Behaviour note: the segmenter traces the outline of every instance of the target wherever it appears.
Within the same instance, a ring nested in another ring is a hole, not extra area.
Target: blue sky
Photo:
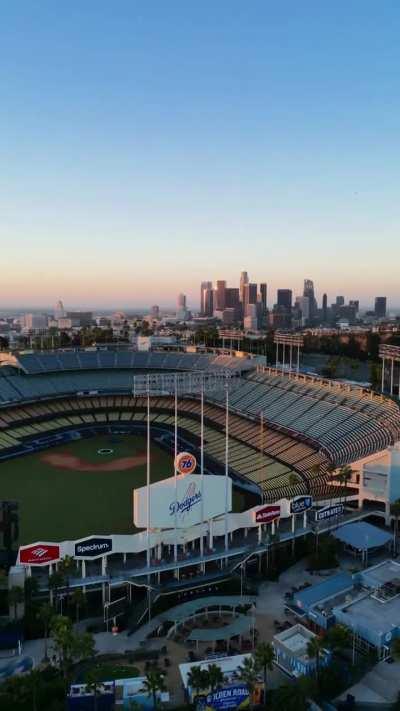
[[[196,305],[200,280],[225,278],[235,286],[241,269],[247,269],[254,280],[269,282],[271,304],[277,287],[290,287],[299,294],[304,277],[314,278],[318,295],[327,290],[330,299],[341,293],[369,304],[376,294],[387,294],[391,305],[400,306],[398,281],[400,210],[400,4],[396,1],[305,2],[157,0],[136,1],[70,0],[67,4],[44,0],[6,0],[0,6],[0,200],[1,277],[0,304],[49,304],[61,296],[68,305],[138,305],[173,303],[178,290],[186,292],[192,305]]]

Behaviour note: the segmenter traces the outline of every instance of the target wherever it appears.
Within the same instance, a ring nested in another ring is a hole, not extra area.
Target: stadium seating
[[[39,434],[100,424],[142,422],[144,415],[144,403],[134,395],[133,378],[136,373],[172,371],[236,371],[240,374],[229,394],[230,418],[230,465],[233,471],[260,485],[268,501],[288,494],[310,491],[316,496],[324,494],[328,462],[339,466],[384,449],[400,438],[400,413],[397,403],[365,390],[307,376],[299,376],[255,367],[257,361],[210,353],[192,353],[165,351],[144,352],[95,348],[39,353],[22,353],[10,364],[0,367],[0,453],[13,452]],[[208,455],[219,461],[224,461],[225,393],[223,389],[207,393],[205,407],[207,431],[206,448]],[[192,397],[179,400],[180,426],[195,436],[199,436],[200,401]],[[170,427],[174,403],[170,397],[152,398],[153,421]],[[292,473],[297,472],[298,481],[293,485]],[[259,429],[262,415],[263,430]]]

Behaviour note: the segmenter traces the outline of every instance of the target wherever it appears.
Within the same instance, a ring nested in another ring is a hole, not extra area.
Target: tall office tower
[[[328,305],[327,294],[325,293],[323,294],[322,307],[322,319],[325,324],[328,320]]]
[[[387,297],[381,296],[375,298],[375,317],[378,318],[385,318],[386,314],[387,304]]]
[[[295,302],[295,308],[298,313],[299,311],[299,325],[304,326],[309,322],[310,318],[310,297],[306,296],[297,296]]]
[[[222,280],[218,280],[216,286],[216,300],[215,309],[219,311],[224,310],[225,306],[225,297],[226,285],[226,281]]]
[[[177,310],[180,311],[185,310],[186,308],[186,295],[182,293],[179,293],[177,299]]]
[[[238,288],[226,288],[225,293],[225,308],[235,308],[239,307],[240,301],[240,294]]]
[[[350,300],[349,303],[349,307],[353,308],[356,316],[357,315],[359,311],[359,300]]]
[[[243,305],[245,300],[244,298],[245,286],[249,283],[249,279],[247,271],[243,271],[241,272],[240,281],[240,301],[241,301]]]
[[[287,309],[292,309],[292,290],[286,289],[277,289],[277,307],[283,307]]]
[[[201,281],[200,296],[200,313],[202,316],[206,315],[205,312],[205,297],[207,290],[213,289],[212,288],[212,282],[210,281],[203,281],[202,283]]]
[[[204,316],[210,317],[213,315],[214,307],[214,297],[215,291],[211,288],[210,288],[205,291],[204,298]]]
[[[151,314],[150,312],[151,317],[155,319],[159,319],[160,315],[160,310],[158,305],[153,305],[151,308]]]
[[[336,296],[336,306],[340,307],[345,305],[345,300],[344,296]]]
[[[242,304],[243,310],[243,319],[247,316],[249,312],[249,306],[252,305],[257,304],[257,283],[248,283],[244,284],[243,293],[243,300]]]
[[[265,313],[267,310],[267,283],[260,283],[260,297],[263,312]]]
[[[317,303],[315,298],[314,287],[313,281],[309,279],[305,279],[304,281],[303,296],[309,298],[309,312],[308,321],[312,322],[315,318],[317,313]]]
[[[60,318],[64,318],[65,316],[65,311],[63,303],[61,299],[59,299],[54,309],[54,317],[56,320]]]

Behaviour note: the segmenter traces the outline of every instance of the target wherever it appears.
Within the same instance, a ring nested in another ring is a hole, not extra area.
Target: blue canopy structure
[[[361,551],[382,547],[392,540],[392,534],[368,523],[364,521],[359,521],[341,526],[332,533],[340,541],[356,550]]]

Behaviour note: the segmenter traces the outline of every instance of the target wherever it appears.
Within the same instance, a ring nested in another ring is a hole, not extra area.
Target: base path
[[[92,463],[71,454],[62,452],[54,453],[49,452],[41,456],[41,461],[45,463],[61,469],[78,471],[91,472],[108,471],[106,472],[123,471],[146,464],[147,459],[145,454],[141,455],[120,458],[109,461],[100,461],[97,463]]]

